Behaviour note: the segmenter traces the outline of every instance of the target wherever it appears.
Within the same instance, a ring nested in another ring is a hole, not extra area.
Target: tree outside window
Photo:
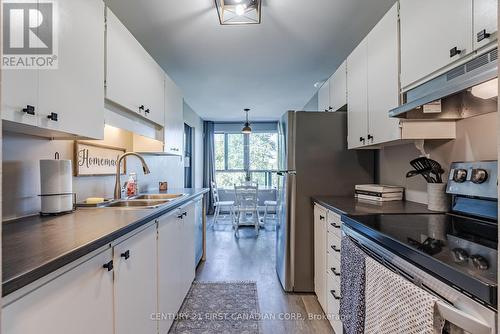
[[[275,132],[263,132],[246,135],[239,133],[215,133],[215,140],[216,181],[219,187],[232,187],[236,184],[240,184],[246,180],[250,180],[256,182],[261,186],[277,186],[277,179],[275,173],[278,167],[278,134]]]

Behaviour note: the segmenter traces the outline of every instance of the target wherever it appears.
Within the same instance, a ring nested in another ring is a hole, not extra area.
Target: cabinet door
[[[326,265],[327,257],[326,259],[327,252],[326,248],[327,240],[327,233],[326,210],[316,205],[314,207],[314,274],[315,272],[314,278],[315,292],[319,302],[324,311],[327,311],[326,279],[327,271]]]
[[[113,334],[113,272],[103,268],[103,264],[109,262],[112,258],[111,250],[107,250],[65,273],[2,309],[2,333],[15,334],[32,334],[37,333],[66,334],[70,333],[75,334]]]
[[[164,319],[159,320],[158,328],[160,333],[167,333],[174,320],[171,316],[175,314],[180,308],[184,296],[181,295],[179,284],[179,267],[181,263],[180,259],[182,244],[180,237],[180,219],[177,218],[177,210],[176,212],[163,216],[158,219],[158,313],[166,315]]]
[[[188,292],[195,277],[195,222],[196,218],[195,216],[196,212],[194,204],[190,204],[182,209],[184,216],[181,220],[181,233],[182,247],[179,251],[181,263],[179,273],[180,271],[180,289],[182,296],[182,301]]]
[[[346,67],[346,61],[344,61],[336,71],[330,79],[329,87],[330,91],[330,102],[333,112],[338,110],[347,104],[347,91],[346,82],[347,78]]]
[[[106,18],[107,22],[106,35],[106,98],[111,101],[156,123],[163,125],[163,84],[163,73],[158,65],[128,30],[108,8]]]
[[[137,333],[152,334],[156,333],[157,327],[157,323],[150,318],[152,314],[156,314],[157,302],[157,269],[156,224],[124,241],[114,247],[115,279],[114,285],[115,297],[115,323],[116,333],[123,334],[135,334]]]
[[[364,146],[367,140],[368,128],[368,120],[367,73],[367,41],[366,37],[354,50],[347,59],[347,80],[348,102],[348,146],[350,149]]]
[[[473,37],[474,41],[474,49],[476,50],[483,46],[488,44],[497,39],[497,33],[498,29],[497,24],[497,10],[498,4],[497,0],[473,0],[473,9],[474,15],[473,19],[474,25]],[[484,32],[490,36],[485,38]]]
[[[328,79],[320,88],[318,92],[318,110],[321,111],[329,111],[330,109],[330,82]]]
[[[401,79],[403,88],[424,78],[468,54],[472,51],[472,0],[418,0],[400,0],[401,47]],[[456,47],[461,53],[454,56],[450,56],[450,50]]]
[[[39,126],[47,129],[56,130],[89,138],[102,139],[104,134],[104,3],[99,0],[56,0],[58,17],[58,70],[39,70],[39,108],[40,119]],[[57,121],[50,120],[46,117],[52,113],[56,113],[58,117]]]
[[[368,132],[371,138],[367,138],[367,144],[378,144],[400,139],[399,119],[395,118],[390,118],[388,112],[399,105],[399,70],[398,61],[399,57],[398,36],[398,9],[396,4],[389,11],[378,23],[368,35],[367,39],[368,99]]]
[[[173,80],[167,75],[165,75],[165,123],[164,127],[165,137],[165,152],[178,155],[183,154],[183,135],[184,131],[183,110],[183,98],[182,93]]]
[[[144,66],[144,72],[143,77],[147,80],[142,87],[142,94],[145,105],[145,111],[144,113],[145,117],[160,125],[164,125],[164,115],[165,111],[164,104],[164,78],[165,74],[162,68],[147,54],[145,54],[143,59],[147,66]]]
[[[2,71],[1,98],[1,104],[2,108],[1,112],[3,121],[4,120],[15,122],[33,126],[37,126],[38,120],[37,113],[38,115],[38,70],[25,70],[7,69]],[[35,115],[30,115],[21,111],[29,105],[35,107]]]

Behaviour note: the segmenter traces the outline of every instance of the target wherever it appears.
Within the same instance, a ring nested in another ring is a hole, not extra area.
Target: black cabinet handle
[[[56,122],[58,121],[58,114],[53,112],[52,112],[46,117],[49,119]]]
[[[322,220],[326,219],[325,218],[324,216],[320,215],[319,219]]]
[[[342,298],[340,296],[336,296],[335,292],[337,291],[333,290],[330,290],[330,292],[334,298],[334,299],[339,300]]]
[[[370,134],[368,134],[367,137],[368,140],[372,140],[375,138]]]
[[[488,38],[492,35],[485,30],[487,29],[484,29],[478,33],[477,34],[477,42],[480,42],[487,38]]]
[[[364,142],[365,140],[365,138],[363,137],[361,137],[359,138],[360,142]]]
[[[26,108],[23,108],[22,111],[23,112],[30,115],[35,115],[35,107],[30,105],[27,105]]]
[[[182,219],[186,216],[187,216],[187,212],[184,212],[180,214],[177,216],[177,218]]]
[[[130,251],[129,250],[125,251],[123,254],[122,252],[120,256],[126,260],[128,260],[130,257]]]
[[[339,227],[341,226],[334,223],[330,223],[331,226],[337,229],[341,228]]]
[[[139,111],[144,111],[145,110],[145,106],[144,105],[140,105],[142,106],[139,106]]]
[[[458,47],[455,47],[450,50],[450,58],[454,57],[462,53],[462,50],[458,49]]]
[[[113,270],[114,267],[113,262],[112,260],[107,263],[103,265],[103,268],[107,269],[108,272]]]
[[[144,111],[146,113],[144,114],[149,114],[150,113],[150,109],[149,108]]]
[[[336,268],[332,267],[331,270],[335,276],[340,276],[340,272],[339,274],[336,270]]]
[[[336,245],[331,245],[332,250],[334,250],[335,252],[339,252],[342,251],[335,246]]]

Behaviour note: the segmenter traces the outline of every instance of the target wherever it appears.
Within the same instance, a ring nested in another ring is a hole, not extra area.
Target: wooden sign
[[[74,159],[73,163],[74,167],[74,176],[116,175],[117,163],[119,156],[126,152],[126,149],[107,146],[84,142],[75,141],[74,150]],[[126,161],[122,160],[121,174],[126,174]]]

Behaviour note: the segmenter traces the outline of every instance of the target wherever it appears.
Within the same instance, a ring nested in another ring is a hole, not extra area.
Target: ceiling
[[[107,4],[148,51],[167,72],[183,91],[187,103],[204,119],[218,121],[242,121],[245,116],[243,108],[251,108],[250,120],[275,120],[286,111],[301,109],[315,93],[314,83],[326,79],[339,65],[392,5],[396,0],[263,0],[262,21],[261,25],[229,26],[220,26],[213,0],[104,0]]]

